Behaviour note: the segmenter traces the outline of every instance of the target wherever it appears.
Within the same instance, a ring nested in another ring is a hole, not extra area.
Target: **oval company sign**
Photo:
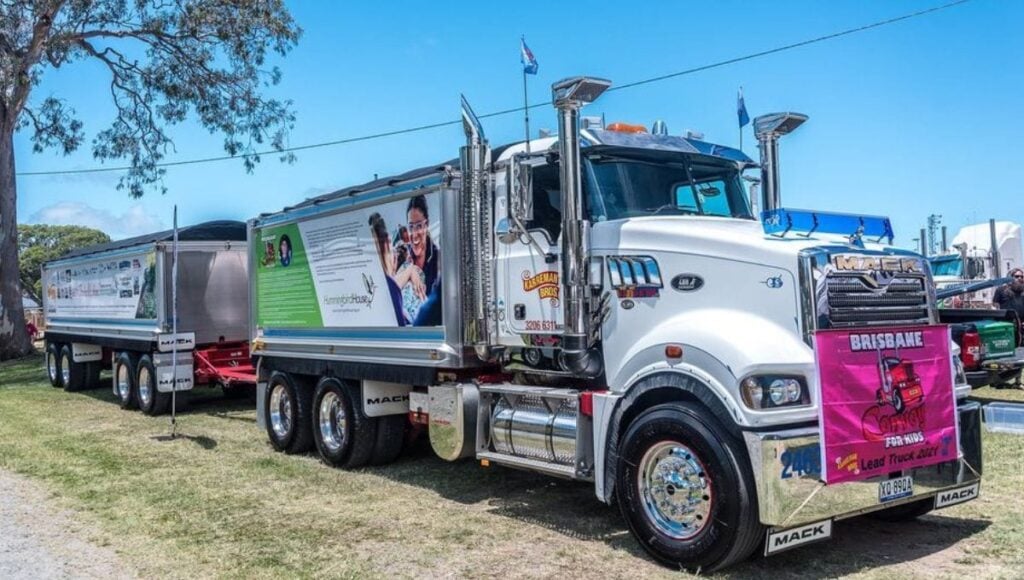
[[[680,274],[671,279],[671,286],[676,290],[682,292],[690,292],[698,290],[704,285],[704,280],[701,276],[694,274]]]

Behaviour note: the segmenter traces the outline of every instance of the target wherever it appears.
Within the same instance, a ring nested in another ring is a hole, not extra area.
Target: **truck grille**
[[[893,279],[889,284],[876,286],[862,275],[855,275],[830,273],[826,281],[827,317],[829,326],[836,327],[867,325],[887,325],[929,323],[929,313],[928,294],[923,277],[901,277]]]

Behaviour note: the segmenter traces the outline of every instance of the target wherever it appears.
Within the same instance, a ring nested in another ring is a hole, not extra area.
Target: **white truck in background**
[[[937,290],[946,290],[988,280],[996,280],[1007,276],[1011,269],[1024,266],[1024,251],[1021,225],[1015,222],[991,220],[988,222],[968,225],[961,228],[952,240],[949,251],[943,254],[929,258]],[[992,304],[994,287],[967,293],[945,301],[944,305],[962,308],[989,308]]]
[[[777,139],[807,119],[797,114],[766,115],[755,120],[761,149],[761,207],[770,218],[760,223],[750,209],[741,174],[759,166],[737,149],[684,137],[648,133],[620,125],[580,127],[579,111],[611,86],[608,81],[578,76],[552,85],[559,135],[491,149],[471,108],[462,102],[467,143],[457,163],[432,166],[333,192],[249,221],[252,352],[258,375],[258,418],[274,448],[289,454],[316,449],[325,463],[346,468],[389,463],[399,455],[408,426],[426,427],[434,453],[447,461],[464,458],[592,483],[599,501],[617,505],[638,542],[662,564],[707,572],[742,561],[763,545],[767,555],[831,536],[832,521],[874,511],[889,519],[906,519],[977,496],[981,470],[980,407],[965,398],[970,388],[957,371],[954,403],[960,441],[951,441],[956,459],[898,473],[907,486],[894,502],[882,497],[884,478],[829,485],[823,484],[814,335],[820,329],[861,328],[875,330],[937,323],[930,271],[924,258],[869,238],[892,237],[887,220],[780,209]]]

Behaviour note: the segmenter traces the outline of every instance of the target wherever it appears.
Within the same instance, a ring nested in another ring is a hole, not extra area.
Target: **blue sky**
[[[661,118],[674,135],[694,128],[711,141],[736,146],[735,90],[742,84],[751,116],[785,109],[807,113],[811,120],[782,143],[782,192],[785,206],[891,215],[899,245],[910,246],[929,213],[940,213],[953,234],[959,226],[995,217],[1024,223],[1021,178],[1013,171],[1024,89],[1024,1],[974,0],[964,5],[871,31],[701,73],[608,94],[586,110],[609,119],[648,125]],[[538,76],[529,78],[531,103],[547,99],[551,82],[577,74],[599,75],[621,84],[763,50],[932,6],[942,0],[887,2],[711,2],[585,3],[519,2],[493,9],[486,3],[340,3],[324,1],[291,2],[293,14],[305,32],[297,48],[279,63],[285,77],[272,94],[293,100],[298,120],[289,142],[298,146],[458,118],[458,96],[464,92],[479,114],[521,105],[522,91],[518,44],[523,33],[541,65]],[[246,174],[239,160],[169,169],[166,196],[153,191],[137,202],[115,188],[117,174],[18,177],[20,220],[100,225],[117,238],[170,226],[172,206],[178,203],[182,224],[222,218],[243,219],[337,188],[455,157],[463,138],[458,126],[397,137],[302,152],[292,165],[267,156],[253,174]],[[77,109],[90,137],[113,117],[105,71],[93,63],[79,63],[47,74],[33,97],[64,96]],[[53,152],[33,155],[27,134],[16,137],[18,171],[38,171],[96,167],[88,147],[68,158]],[[167,160],[223,155],[222,140],[191,121],[173,128],[176,150]],[[522,117],[512,114],[483,121],[492,145],[522,138]],[[531,110],[532,130],[556,126],[552,108]],[[757,158],[750,126],[743,140],[747,154]]]

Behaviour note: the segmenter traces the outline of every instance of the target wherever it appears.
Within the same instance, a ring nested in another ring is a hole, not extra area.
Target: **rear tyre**
[[[658,561],[675,568],[684,568],[705,573],[726,567],[749,557],[764,538],[764,528],[759,521],[755,482],[739,442],[701,408],[689,403],[671,403],[656,406],[644,412],[630,424],[621,441],[615,491],[622,514],[639,543]]]
[[[138,361],[135,378],[138,407],[146,415],[155,416],[163,414],[168,410],[171,398],[170,393],[160,393],[157,387],[157,374],[154,363],[149,355],[143,355]]]
[[[914,520],[932,511],[934,507],[934,498],[928,498],[900,505],[869,513],[869,517],[878,520],[886,522],[902,522]]]
[[[71,344],[67,344],[62,347],[60,357],[61,381],[64,391],[73,392],[81,390],[84,383],[86,371],[84,363],[75,363],[73,360],[73,354]]]
[[[307,382],[295,376],[280,372],[274,372],[270,377],[265,405],[263,411],[268,436],[272,445],[276,450],[291,454],[301,453],[309,450],[313,445],[311,416],[312,410],[312,393]]]
[[[358,389],[333,378],[324,378],[318,383],[313,399],[313,436],[318,452],[325,463],[338,467],[353,468],[365,465],[372,459],[377,440],[377,421],[365,415],[354,394]]]
[[[45,356],[47,375],[48,379],[52,387],[61,387],[60,350],[60,345],[53,343],[47,343],[45,352]]]
[[[135,383],[136,371],[136,360],[132,353],[124,351],[119,353],[115,359],[113,366],[113,390],[119,404],[122,409],[129,409],[135,406],[136,402],[136,387]]]
[[[406,415],[390,415],[376,418],[377,424],[377,435],[370,463],[372,465],[384,465],[395,461],[401,453],[404,445],[406,421]]]

